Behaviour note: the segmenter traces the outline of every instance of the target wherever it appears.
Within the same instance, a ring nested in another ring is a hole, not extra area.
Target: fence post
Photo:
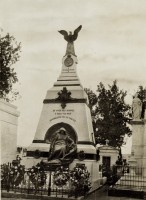
[[[63,186],[62,188],[62,198],[63,196]]]
[[[7,192],[11,191],[10,190],[10,169],[8,167],[8,174],[6,184]]]
[[[30,183],[30,179],[29,177],[28,184],[27,192],[29,195]]]
[[[55,192],[56,190],[56,198],[57,196],[57,191],[58,193],[57,186]]]
[[[48,191],[48,196],[52,195],[51,194],[51,170],[49,174],[49,178]]]

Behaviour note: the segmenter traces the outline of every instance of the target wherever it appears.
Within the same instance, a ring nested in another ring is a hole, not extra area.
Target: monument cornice
[[[54,87],[58,87],[61,86],[59,87],[66,86],[82,86],[78,83],[76,84],[72,84],[64,83],[66,84],[56,83],[58,84],[54,84]],[[59,79],[58,83],[59,81],[60,81]]]
[[[79,144],[83,145],[81,144],[85,145],[89,145],[96,146],[93,142],[87,141],[78,141],[77,144]],[[33,143],[46,143],[46,141],[44,140],[33,140]]]
[[[138,120],[140,121],[133,120],[129,123],[132,125],[134,124],[135,125],[144,125],[144,120]]]
[[[64,102],[66,103],[86,103],[87,105],[87,99],[82,99],[84,98],[80,99],[69,99]],[[52,103],[58,103],[62,102],[58,99],[44,99],[43,103],[45,104]]]
[[[78,79],[71,79],[67,80],[69,79],[65,80],[67,79],[61,79],[63,80],[58,79],[57,81],[61,81],[59,82],[63,81],[61,82],[65,81],[69,81],[67,82],[72,81],[78,81]]]
[[[85,153],[84,156],[85,154],[84,160],[97,160],[97,155],[95,154]],[[39,152],[39,155],[37,155],[37,158],[44,157],[44,158],[48,157],[48,154],[50,153],[46,152]],[[38,152],[35,151],[27,151],[27,156],[30,157],[36,157],[36,153]],[[78,159],[78,152],[74,157],[74,159]]]
[[[33,143],[46,143],[46,141],[44,140],[33,140]]]

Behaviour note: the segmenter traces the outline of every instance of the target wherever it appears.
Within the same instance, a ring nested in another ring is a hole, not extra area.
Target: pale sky
[[[0,0],[0,26],[5,34],[8,32],[15,37],[17,41],[22,43],[22,50],[20,60],[15,66],[16,71],[19,79],[19,84],[16,88],[20,91],[21,98],[13,103],[17,106],[20,113],[18,131],[18,145],[28,145],[32,142],[37,126],[47,89],[52,87],[60,73],[62,65],[62,57],[65,55],[66,43],[63,38],[57,31],[63,29],[68,31],[72,31],[80,25],[84,26],[83,27],[75,44],[75,51],[78,58],[78,62],[77,71],[83,86],[92,89],[95,93],[97,84],[101,83],[110,84],[116,79],[120,88],[128,91],[128,103],[132,103],[132,96],[136,91],[139,85],[146,86],[146,0],[58,0]],[[128,143],[128,149],[130,147],[131,143]]]

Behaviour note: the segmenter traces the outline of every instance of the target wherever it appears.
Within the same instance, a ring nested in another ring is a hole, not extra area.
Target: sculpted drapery
[[[50,148],[48,160],[52,160],[56,159],[63,160],[70,157],[76,150],[76,145],[72,138],[69,136],[64,128],[60,128],[59,131],[57,131],[54,138],[53,137],[51,143]]]
[[[140,99],[139,100],[138,95],[137,92],[133,100],[132,105],[132,114],[133,120],[136,120],[139,119],[137,120],[141,119],[142,107],[142,103]]]

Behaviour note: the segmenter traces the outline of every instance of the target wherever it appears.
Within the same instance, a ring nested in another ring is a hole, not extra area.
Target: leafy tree
[[[130,121],[130,106],[125,103],[124,100],[127,93],[124,91],[119,89],[115,80],[112,85],[108,85],[108,89],[106,89],[102,82],[97,87],[98,96],[96,96],[90,89],[89,91],[91,92],[87,92],[89,98],[89,102],[91,110],[92,117],[94,118],[93,123],[93,127],[95,135],[96,141],[96,143],[103,144],[105,144],[106,140],[108,140],[109,145],[116,147],[121,147],[124,142],[124,137],[126,133],[129,137],[131,135],[131,131],[129,127],[128,128],[128,124]],[[95,98],[97,100],[97,104],[95,100]]]
[[[18,45],[14,37],[9,34],[9,33],[4,36],[3,37],[0,33],[0,98],[2,98],[6,100],[6,101],[10,101],[8,94],[11,94],[12,98],[11,100],[15,99],[17,97],[18,93],[17,91],[13,90],[13,84],[17,82],[18,80],[17,75],[12,66],[14,64],[19,60],[19,53],[21,48],[20,43]]]
[[[93,93],[93,91],[87,88],[85,88],[85,92],[87,93],[89,101],[89,106],[91,111],[91,115],[94,116],[94,108],[93,110],[94,107],[97,103],[97,98],[96,94]]]
[[[140,85],[137,91],[138,95],[138,96],[142,102],[142,112],[141,117],[143,120],[144,116],[145,108],[145,103],[144,103],[146,100],[146,88],[144,88],[144,87]]]

